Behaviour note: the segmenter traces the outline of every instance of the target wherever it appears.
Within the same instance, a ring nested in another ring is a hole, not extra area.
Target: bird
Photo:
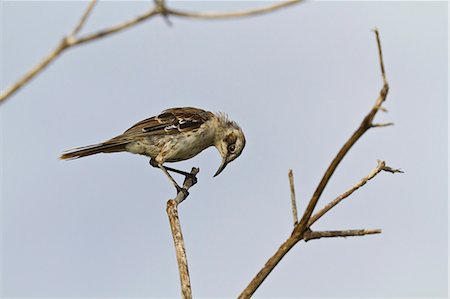
[[[215,177],[221,173],[227,165],[241,155],[246,143],[245,135],[237,123],[229,119],[227,114],[220,112],[216,113],[193,107],[178,107],[164,110],[158,115],[142,120],[128,129],[122,134],[101,143],[75,148],[62,153],[60,160],[72,160],[100,153],[128,152],[150,157],[150,165],[161,169],[170,180],[178,192],[183,190],[169,173],[169,171],[187,176],[191,175],[190,173],[162,165],[165,163],[176,162],[190,159],[209,147],[214,146],[221,156],[222,161],[214,176]]]

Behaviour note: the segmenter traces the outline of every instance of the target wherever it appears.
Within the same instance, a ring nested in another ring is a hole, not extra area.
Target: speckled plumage
[[[126,152],[148,156],[155,164],[160,165],[166,162],[176,162],[192,158],[208,147],[215,145],[222,157],[222,164],[216,175],[222,171],[228,163],[237,158],[241,153],[245,145],[245,137],[239,126],[222,113],[215,113],[192,107],[166,109],[160,114],[137,123],[120,135],[102,143],[83,147],[70,150],[62,155],[60,159],[75,159],[99,153]]]

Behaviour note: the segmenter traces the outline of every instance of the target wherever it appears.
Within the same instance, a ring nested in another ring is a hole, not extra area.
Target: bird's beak
[[[222,162],[219,168],[214,175],[215,178],[218,175],[224,170],[228,163],[226,158],[223,158]]]

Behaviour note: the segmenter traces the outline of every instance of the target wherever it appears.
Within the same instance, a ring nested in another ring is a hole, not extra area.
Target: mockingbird
[[[159,167],[168,177],[174,185],[179,193],[182,189],[167,171],[189,176],[189,173],[176,169],[164,166],[164,162],[176,162],[192,158],[208,147],[215,146],[222,157],[222,162],[214,177],[221,173],[229,162],[233,161],[241,154],[246,142],[243,132],[236,122],[232,121],[223,113],[215,113],[192,107],[167,109],[158,115],[139,122],[127,130],[122,134],[102,143],[72,149],[62,154],[60,159],[75,159],[99,153],[126,152],[143,155],[150,157],[150,164],[154,167]]]

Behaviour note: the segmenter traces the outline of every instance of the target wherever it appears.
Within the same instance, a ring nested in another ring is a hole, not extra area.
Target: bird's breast
[[[130,143],[126,147],[127,152],[148,156],[160,162],[176,162],[192,158],[208,147],[213,145],[214,139],[214,132],[206,127],[202,127],[194,131],[184,132],[178,134],[156,135],[144,137]]]
[[[170,162],[174,162],[189,159],[195,156],[208,147],[212,145],[212,139],[207,132],[201,131],[192,132],[181,134],[175,137],[169,142],[165,148],[165,150],[162,154],[165,161]]]

